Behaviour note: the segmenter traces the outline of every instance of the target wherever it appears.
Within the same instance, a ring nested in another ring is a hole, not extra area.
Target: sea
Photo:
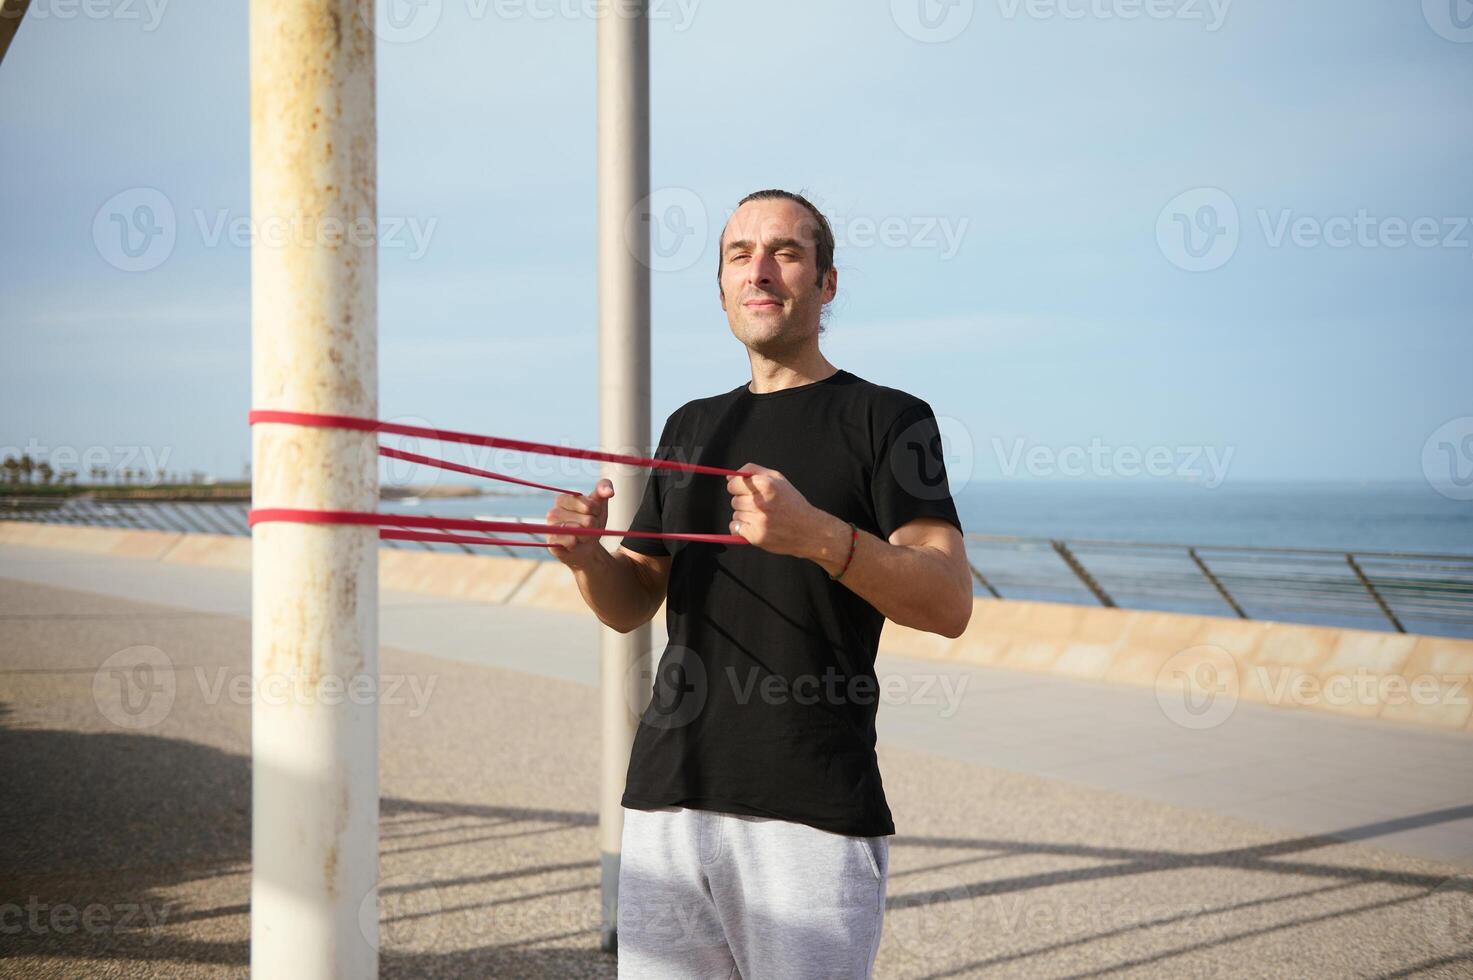
[[[1073,540],[1111,540],[1199,546],[1235,546],[1431,553],[1473,556],[1473,502],[1450,499],[1425,482],[1319,482],[1231,481],[1209,488],[1199,484],[1120,481],[978,481],[953,493],[962,526],[970,533]],[[504,516],[541,520],[553,500],[551,493],[539,492],[382,502],[384,511],[451,516]]]

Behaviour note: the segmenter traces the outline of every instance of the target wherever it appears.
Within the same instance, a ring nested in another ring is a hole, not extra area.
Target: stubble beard
[[[771,326],[763,323],[744,308],[737,314],[745,329],[737,335],[750,350],[766,358],[780,360],[789,355],[802,350],[811,340],[816,330],[804,331],[801,326],[801,318],[805,312],[800,306],[790,310],[785,309]]]

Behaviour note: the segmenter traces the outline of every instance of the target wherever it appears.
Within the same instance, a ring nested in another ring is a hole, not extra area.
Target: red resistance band
[[[547,547],[544,542],[500,539],[482,536],[430,533],[426,531],[454,531],[499,532],[597,537],[610,535],[735,545],[748,544],[742,536],[727,534],[642,532],[514,522],[368,512],[278,508],[262,508],[248,511],[248,526],[271,521],[365,525],[380,525],[380,539],[506,546]],[[349,416],[272,410],[251,410],[249,423],[275,423],[387,433],[541,454],[610,462],[637,467],[656,468],[723,476],[743,475],[738,471],[671,460],[663,460],[422,427]],[[569,495],[580,496],[577,492],[379,445],[379,455]],[[421,528],[425,531],[402,530],[398,528]]]

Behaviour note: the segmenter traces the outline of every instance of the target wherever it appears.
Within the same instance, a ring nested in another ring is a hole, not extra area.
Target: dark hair
[[[803,206],[814,219],[817,278],[817,284],[821,287],[828,272],[834,268],[835,236],[828,220],[814,204],[801,194],[779,189],[764,189],[749,194],[738,202],[737,209],[752,201],[775,200],[787,200]],[[718,266],[717,277],[719,286],[724,268],[724,238],[724,227],[718,247]],[[825,328],[821,322],[820,333]]]

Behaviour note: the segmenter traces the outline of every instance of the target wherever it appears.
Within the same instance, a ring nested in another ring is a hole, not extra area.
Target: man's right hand
[[[578,527],[605,529],[607,519],[607,501],[615,492],[611,481],[606,478],[599,480],[592,492],[587,495],[558,494],[544,521],[549,525],[569,524]],[[598,536],[545,534],[545,540],[552,555],[564,564],[575,569],[587,564],[593,554],[593,548],[603,548]]]

